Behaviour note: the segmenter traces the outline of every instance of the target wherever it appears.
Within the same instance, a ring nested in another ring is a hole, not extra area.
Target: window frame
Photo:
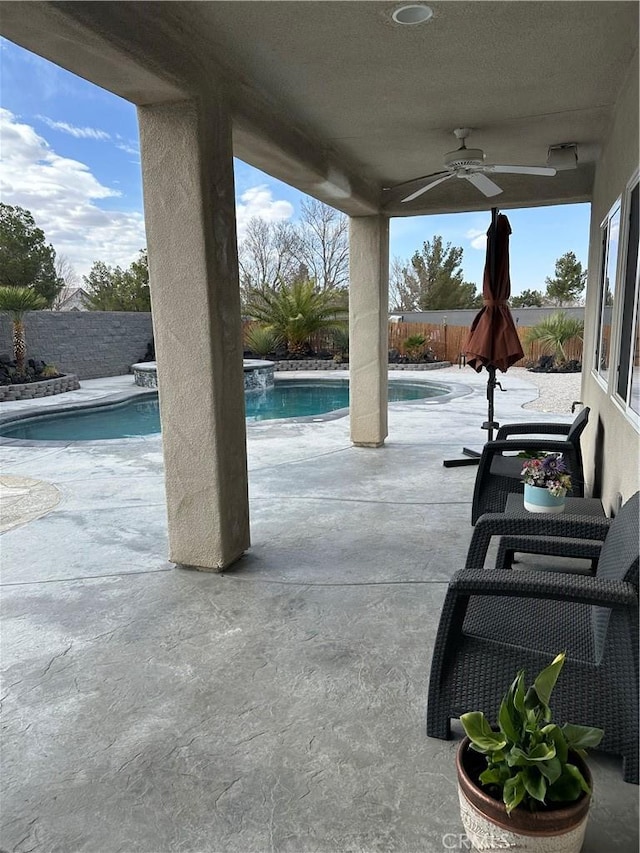
[[[599,385],[609,394],[614,375],[617,379],[617,373],[613,368],[617,358],[616,337],[618,298],[618,284],[621,254],[621,227],[624,220],[623,203],[626,198],[626,192],[614,201],[600,226],[600,245],[597,308],[595,319],[595,331],[592,373]],[[609,308],[610,313],[607,372],[603,372],[600,362],[603,348],[605,311]],[[612,242],[612,223],[617,215],[618,221],[615,267],[609,277]],[[612,294],[612,306],[606,306],[607,280]]]
[[[615,366],[615,371],[609,373],[613,383],[611,399],[640,433],[640,413],[631,407],[631,391],[634,375],[633,367],[638,345],[638,335],[637,328],[640,321],[640,253],[636,245],[636,265],[634,282],[630,285],[628,265],[631,251],[635,248],[631,244],[631,208],[633,192],[640,193],[640,169],[636,169],[625,189],[622,200],[621,215],[621,239],[619,244],[618,273],[620,294],[616,313],[615,350],[611,351],[611,360]],[[623,358],[626,362],[627,377],[624,397],[620,392],[620,375]],[[631,301],[632,315],[630,324],[626,326],[625,309]],[[632,297],[628,296],[628,287],[633,289]],[[622,339],[627,333],[629,337],[629,341]],[[636,216],[640,215],[640,211],[636,211]]]

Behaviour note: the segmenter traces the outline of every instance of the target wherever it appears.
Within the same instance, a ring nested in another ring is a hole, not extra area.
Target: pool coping
[[[158,396],[158,389],[134,386],[131,390],[121,391],[92,399],[77,400],[51,405],[30,407],[22,410],[0,413],[0,429],[3,425],[40,417],[119,405],[134,400]],[[398,376],[389,377],[389,383],[420,384],[436,385],[449,389],[447,393],[431,398],[389,402],[388,407],[397,406],[440,405],[473,393],[475,389],[463,383],[452,381],[438,381],[426,376],[408,377],[401,372]],[[89,447],[94,446],[113,446],[115,442],[139,443],[160,438],[161,432],[146,435],[107,439],[77,440],[38,440],[13,438],[0,435],[0,446],[31,447],[45,448],[50,447],[60,448],[71,446]],[[248,429],[278,425],[328,422],[346,417],[351,410],[347,407],[326,413],[299,417],[244,421]],[[310,381],[333,381],[348,382],[350,378],[336,376],[334,371],[326,371],[327,375],[321,375],[319,371],[313,371],[313,376],[303,377],[296,372],[289,375],[276,375],[275,384],[287,381],[301,384]]]

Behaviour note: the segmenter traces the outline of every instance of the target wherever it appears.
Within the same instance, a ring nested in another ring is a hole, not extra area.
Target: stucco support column
[[[350,250],[350,280],[349,303],[350,333],[349,353],[350,371],[350,417],[351,439],[356,446],[378,447],[382,445],[388,433],[387,419],[388,385],[388,279],[389,257],[389,222],[386,216],[351,217],[349,234]]]
[[[249,523],[240,302],[236,237],[234,184],[230,118],[222,99],[212,97],[139,108],[145,213],[166,484],[170,561],[216,572],[237,560],[249,545]]]

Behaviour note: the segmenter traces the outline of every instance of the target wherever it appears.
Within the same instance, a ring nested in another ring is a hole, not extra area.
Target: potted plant
[[[524,484],[524,508],[531,512],[559,513],[564,511],[566,493],[572,486],[570,474],[565,464],[561,453],[538,453],[533,455],[519,454],[526,457],[521,473],[522,480]]]
[[[520,670],[501,702],[497,728],[493,728],[480,710],[463,714],[460,719],[467,736],[458,749],[457,766],[461,815],[467,836],[476,849],[485,851],[511,849],[522,851],[577,853],[582,847],[590,803],[592,782],[585,760],[585,747],[597,747],[604,733],[602,729],[569,724],[560,726],[553,722],[549,700],[565,660],[562,652],[538,675],[532,686],[525,690],[524,670]]]

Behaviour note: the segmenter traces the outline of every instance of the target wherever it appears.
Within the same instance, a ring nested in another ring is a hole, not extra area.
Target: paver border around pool
[[[128,402],[133,399],[143,399],[156,396],[159,391],[155,388],[143,389],[135,385],[131,390],[123,391],[97,398],[79,401],[61,402],[54,405],[28,407],[22,410],[0,413],[0,426],[31,418],[112,406]],[[444,404],[454,399],[474,393],[474,387],[455,381],[439,382],[427,377],[409,378],[403,375],[389,377],[389,383],[397,382],[416,384],[426,384],[447,389],[447,393],[436,397],[388,403],[390,407]],[[147,436],[136,436],[118,439],[72,440],[42,440],[22,439],[0,436],[0,446],[36,447],[99,446],[112,446],[116,443],[144,442],[158,438],[160,434],[155,433]],[[348,416],[349,407],[321,414],[283,419],[271,419],[264,421],[247,421],[247,428],[253,429],[275,425],[325,422],[339,419]],[[314,370],[313,381],[335,381],[340,378],[332,371],[328,371],[326,376]],[[275,376],[276,383],[287,379],[302,382],[311,380],[302,376]],[[348,381],[348,377],[344,377],[344,381]]]

